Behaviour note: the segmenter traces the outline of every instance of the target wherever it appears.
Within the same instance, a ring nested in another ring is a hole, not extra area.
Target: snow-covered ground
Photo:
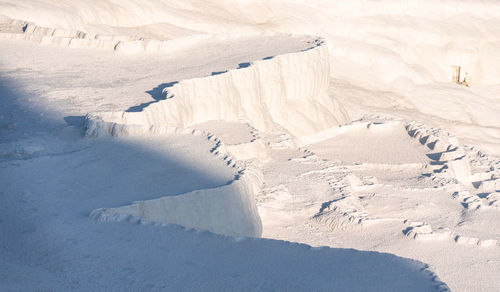
[[[500,4],[494,1],[222,1],[110,1],[0,0],[0,212],[0,290],[110,290],[311,291],[495,291],[500,289],[500,73]],[[459,66],[468,86],[452,83],[453,66]]]

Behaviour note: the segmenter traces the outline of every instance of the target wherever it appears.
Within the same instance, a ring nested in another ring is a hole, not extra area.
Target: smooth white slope
[[[163,38],[169,38],[172,27],[186,29],[185,36],[195,33],[228,33],[279,32],[322,36],[328,40],[332,56],[345,60],[352,66],[359,66],[368,72],[369,80],[358,80],[358,73],[348,73],[348,78],[362,83],[391,82],[403,78],[419,84],[435,81],[451,81],[451,65],[462,66],[463,73],[467,72],[475,84],[497,84],[499,77],[499,28],[500,5],[495,1],[441,1],[437,3],[430,1],[400,1],[396,0],[378,1],[309,1],[268,1],[264,2],[219,0],[207,1],[137,1],[82,1],[75,3],[68,1],[24,1],[2,0],[0,13],[15,19],[31,21],[42,26],[69,29],[76,29],[99,34],[106,33],[148,37],[151,31],[158,32],[154,25],[160,27],[167,23],[170,27]]]
[[[252,290],[257,291],[322,290],[439,291],[447,288],[424,264],[386,254],[345,249],[318,248],[281,241],[243,238],[235,239],[173,226],[150,226],[121,223],[104,224],[88,218],[89,211],[104,206],[120,206],[135,200],[153,199],[168,193],[178,195],[193,189],[216,186],[232,178],[232,171],[210,153],[210,143],[193,136],[172,136],[165,139],[104,138],[90,139],[81,137],[84,110],[93,107],[117,107],[126,102],[109,99],[85,101],[85,92],[105,92],[110,84],[120,83],[123,72],[114,76],[103,70],[101,84],[70,78],[75,62],[83,62],[88,52],[60,51],[50,47],[42,59],[40,46],[23,43],[3,43],[8,59],[2,59],[1,98],[2,145],[11,150],[3,153],[0,162],[0,178],[3,203],[0,207],[0,228],[2,232],[0,257],[3,263],[0,269],[1,288],[8,290],[74,290],[78,291],[101,290],[206,290],[217,291]],[[115,60],[132,80],[127,60]],[[73,98],[68,100],[68,85],[75,87],[75,82],[79,82]],[[25,60],[29,55],[37,55],[37,61]],[[52,53],[60,57],[61,62],[53,62]],[[90,59],[101,58],[93,52]],[[25,54],[31,50],[39,54]],[[154,77],[148,81],[154,85]]]

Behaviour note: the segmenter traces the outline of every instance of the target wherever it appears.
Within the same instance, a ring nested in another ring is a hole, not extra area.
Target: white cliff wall
[[[236,69],[216,75],[180,81],[166,91],[167,99],[150,105],[139,112],[98,113],[99,119],[89,119],[87,125],[88,133],[97,134],[96,130],[106,128],[104,125],[96,125],[95,121],[118,124],[168,126],[185,128],[197,123],[213,120],[247,120],[260,131],[275,130],[285,130],[297,137],[309,135],[328,128],[349,122],[348,116],[338,103],[327,95],[329,83],[329,66],[328,49],[321,40],[317,40],[315,46],[305,51],[276,56],[270,59],[255,61],[246,68]]]
[[[198,190],[175,196],[167,196],[151,200],[134,202],[130,205],[114,208],[103,208],[92,211],[90,217],[96,220],[105,222],[122,221],[128,221],[133,223],[158,225],[165,224],[178,224],[186,227],[209,231],[220,234],[232,236],[239,236],[260,237],[262,233],[262,223],[255,202],[254,193],[260,191],[259,178],[245,173],[239,178],[226,185],[215,188]]]

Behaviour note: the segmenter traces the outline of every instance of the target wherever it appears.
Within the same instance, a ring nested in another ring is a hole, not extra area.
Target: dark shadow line
[[[161,100],[163,100],[167,99],[167,92],[165,89],[173,86],[178,83],[180,82],[177,81],[172,81],[174,82],[163,83],[154,88],[150,90],[146,91],[154,100],[152,101],[146,102],[129,108],[124,112],[139,112],[141,111],[148,106]]]

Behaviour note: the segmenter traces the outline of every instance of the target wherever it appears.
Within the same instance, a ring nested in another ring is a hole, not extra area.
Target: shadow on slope
[[[6,155],[0,163],[0,195],[2,199],[0,206],[0,257],[2,264],[0,271],[0,290],[126,290],[219,291],[250,290],[309,291],[313,290],[362,291],[435,291],[438,287],[434,276],[426,271],[424,264],[388,254],[343,249],[317,248],[281,241],[261,239],[234,239],[205,232],[198,232],[175,226],[159,227],[135,225],[126,223],[105,224],[88,219],[88,212],[97,207],[119,205],[135,200],[180,193],[199,188],[217,185],[226,181],[229,174],[218,168],[198,168],[192,162],[204,157],[188,152],[178,157],[176,152],[157,152],[154,144],[146,145],[125,139],[82,139],[78,128],[66,124],[78,124],[75,113],[61,113],[43,110],[27,101],[33,94],[25,94],[15,82],[7,79],[0,79],[0,105],[3,125],[14,125],[3,130],[1,144],[4,150],[39,146],[39,151],[19,157]]]
[[[174,82],[163,83],[154,88],[150,90],[146,91],[154,100],[149,102],[143,103],[139,105],[131,107],[124,111],[129,112],[139,112],[151,104],[155,103],[161,100],[165,100],[167,96],[164,90],[173,86],[179,82],[177,81],[172,81]]]

